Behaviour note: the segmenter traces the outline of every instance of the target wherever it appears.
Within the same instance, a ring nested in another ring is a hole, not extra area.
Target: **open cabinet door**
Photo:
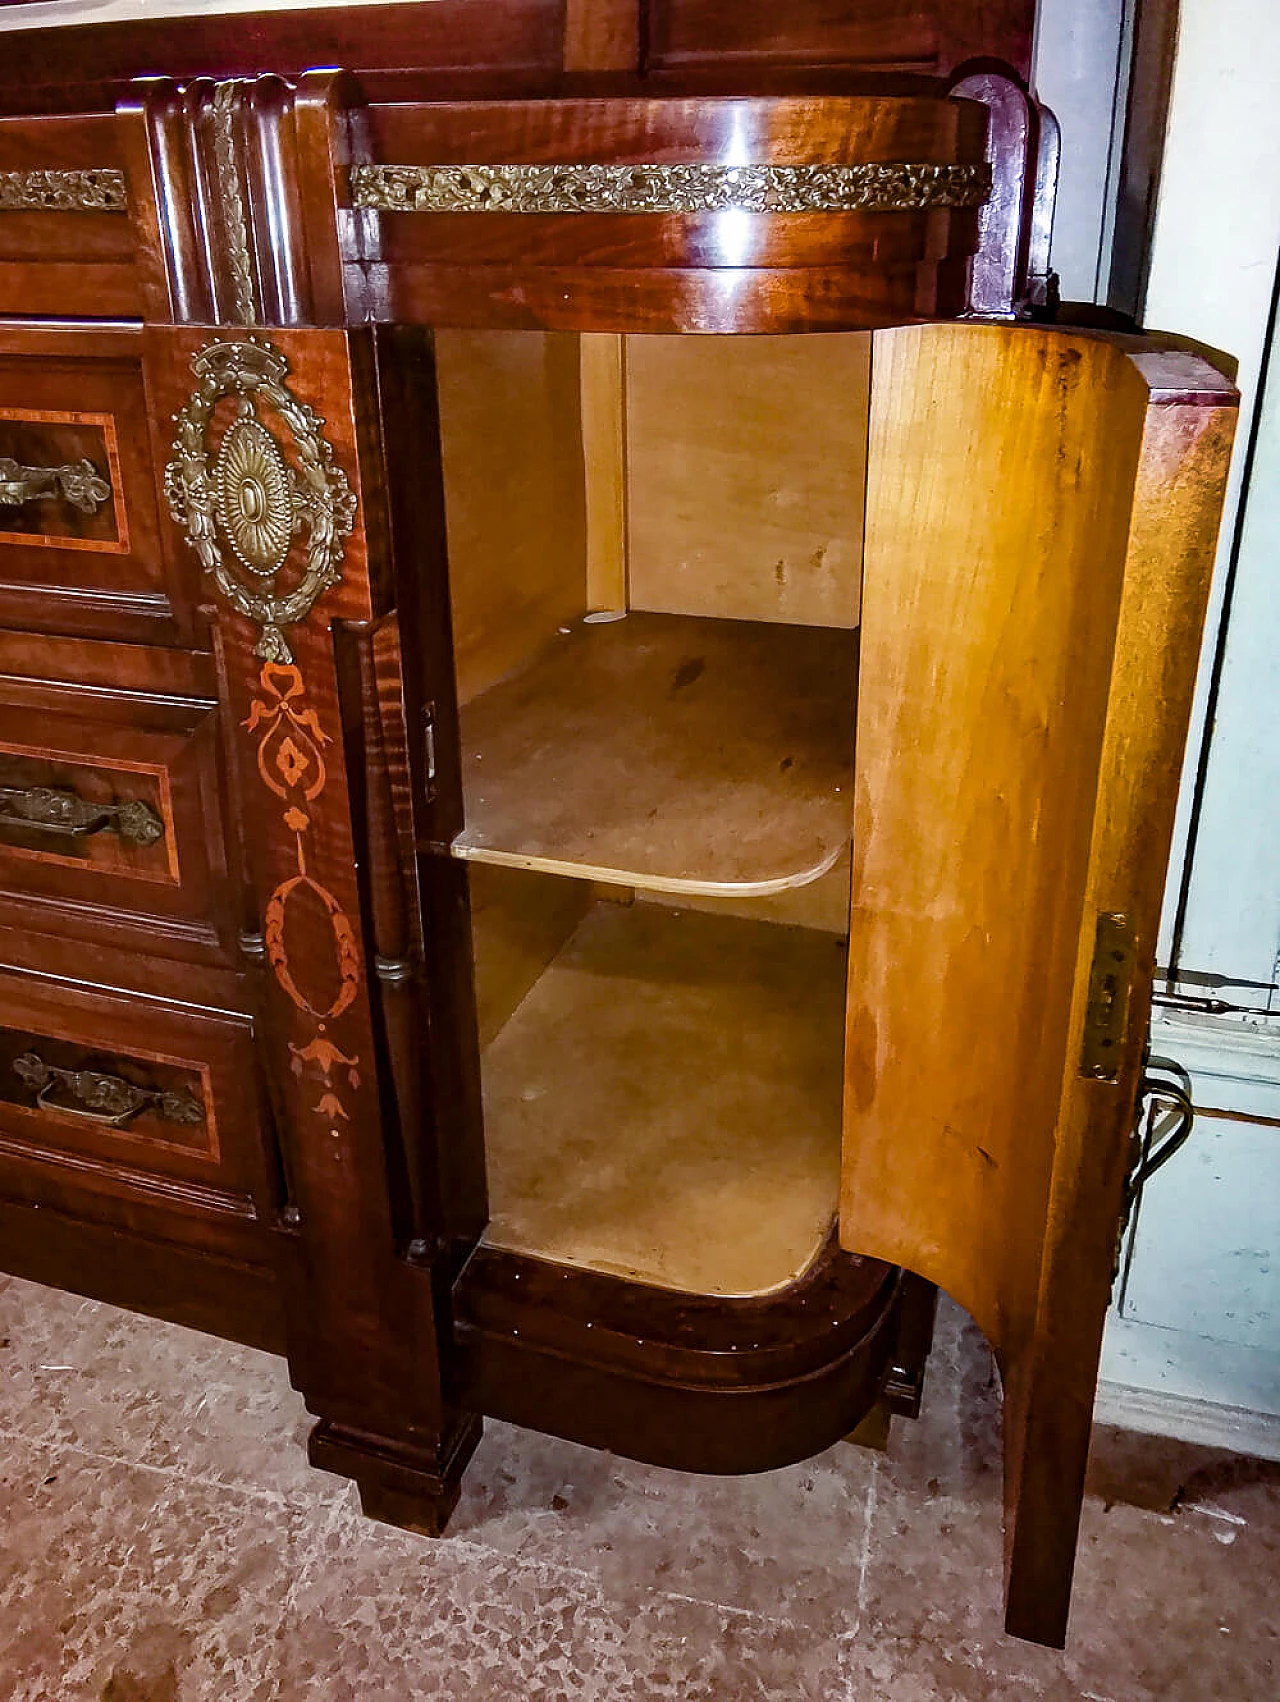
[[[1064,1639],[1100,1344],[1110,1288],[1145,1040],[1158,919],[1205,603],[1235,417],[1235,390],[1203,357],[1148,341],[1026,326],[950,324],[877,332],[873,352],[857,760],[841,1241],[847,1249],[897,1262],[939,1284],[970,1312],[994,1348],[1005,1387],[1006,1626],[1014,1634],[1059,1646]]]

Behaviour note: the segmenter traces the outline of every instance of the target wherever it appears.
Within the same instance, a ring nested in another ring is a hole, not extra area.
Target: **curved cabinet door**
[[[968,324],[877,332],[873,353],[854,846],[842,1245],[904,1265],[946,1288],[982,1326],[1000,1362],[1005,1388],[1007,1627],[1018,1635],[1063,1642],[1103,1319],[1106,1312],[1143,1054],[1162,887],[1236,402],[1233,387],[1202,358],[1150,342],[1018,326]]]

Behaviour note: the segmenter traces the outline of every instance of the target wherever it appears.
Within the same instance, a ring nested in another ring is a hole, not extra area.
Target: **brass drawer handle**
[[[127,799],[111,804],[94,803],[81,798],[72,789],[41,786],[22,788],[0,786],[0,827],[7,821],[14,821],[69,838],[83,838],[101,831],[113,831],[126,843],[147,847],[164,836],[164,821],[151,806],[139,799]]]
[[[35,500],[62,500],[84,513],[93,515],[111,497],[111,485],[88,460],[47,467],[22,464],[10,457],[0,457],[0,506],[19,506]]]
[[[25,1086],[36,1094],[36,1107],[116,1127],[124,1126],[142,1111],[153,1107],[162,1121],[189,1126],[201,1125],[206,1118],[203,1103],[187,1090],[165,1091],[143,1089],[119,1077],[92,1070],[68,1070],[48,1064],[34,1052],[26,1052],[14,1060],[13,1069]],[[78,1104],[55,1101],[50,1096],[61,1090]]]

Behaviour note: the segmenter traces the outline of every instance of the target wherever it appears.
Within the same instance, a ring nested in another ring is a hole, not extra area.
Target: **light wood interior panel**
[[[585,510],[578,341],[568,333],[439,331],[436,337],[452,603],[459,696],[464,703],[506,674],[587,607]]]
[[[478,863],[470,871],[469,886],[480,1047],[488,1047],[572,934],[594,901],[590,883]]]
[[[796,337],[627,337],[626,342],[629,601],[634,608],[718,617],[852,627],[858,622],[865,479],[870,340],[866,333]]]
[[[531,664],[473,701],[461,714],[466,825],[452,849],[460,857],[638,886],[746,897],[805,884],[832,869],[848,845],[852,792],[855,651],[853,634],[838,630],[637,613],[603,625],[578,624],[552,641]]]
[[[951,325],[876,334],[864,589],[840,1237],[845,1248],[899,1262],[943,1285],[973,1314],[994,1346],[1005,1376],[1006,1626],[1015,1634],[1058,1645],[1064,1640],[1098,1359],[1123,1190],[1180,760],[1231,436],[1232,386],[1199,357],[1141,342],[1035,328]],[[1083,1047],[1091,1008],[1111,1032],[1101,1074]],[[1131,946],[1100,954],[1099,916],[1116,917]]]
[[[1035,329],[955,325],[898,330],[876,335],[857,741],[842,1245],[901,1263],[944,1286],[972,1313],[1006,1363],[1029,1332],[1034,1309],[1128,521],[1145,396],[1128,362],[1104,343]]]
[[[491,1220],[486,1239],[494,1245],[678,1289],[723,1295],[762,1292],[790,1282],[810,1264],[831,1231],[838,1187],[845,951],[830,934],[639,904],[597,904],[482,1057]],[[479,916],[477,928],[503,924],[500,912]]]
[[[628,555],[626,477],[625,337],[616,334],[587,333],[580,340],[582,433],[585,485],[588,608],[593,611],[622,611],[628,607],[627,560]]]

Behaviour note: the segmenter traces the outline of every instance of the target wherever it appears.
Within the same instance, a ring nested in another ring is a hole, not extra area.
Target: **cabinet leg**
[[[311,1432],[307,1449],[312,1466],[356,1480],[363,1511],[368,1517],[428,1536],[442,1536],[460,1495],[463,1475],[482,1433],[482,1420],[478,1415],[463,1414],[436,1447],[410,1445],[321,1419]]]

